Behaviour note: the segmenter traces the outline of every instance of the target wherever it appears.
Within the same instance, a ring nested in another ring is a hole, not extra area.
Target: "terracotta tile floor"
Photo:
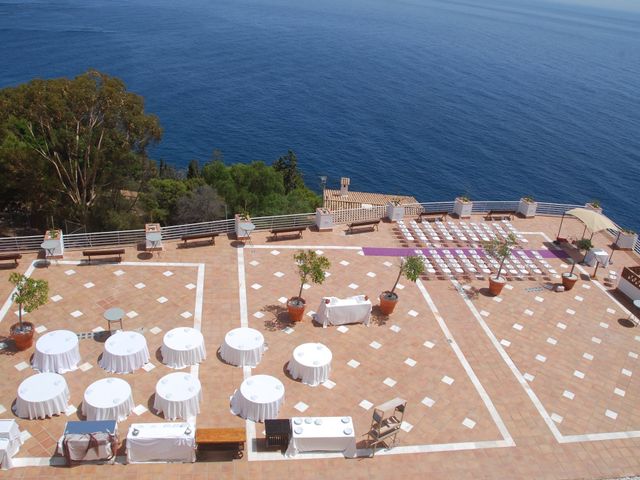
[[[640,443],[639,382],[640,331],[625,325],[629,303],[612,291],[613,285],[601,283],[608,271],[640,263],[635,255],[616,251],[613,266],[599,272],[599,283],[583,278],[571,292],[557,293],[548,289],[555,277],[510,282],[499,303],[486,294],[487,280],[420,280],[417,285],[401,279],[400,302],[392,316],[383,318],[375,308],[371,326],[349,325],[346,333],[314,324],[308,314],[302,323],[290,325],[282,299],[296,295],[299,287],[292,256],[301,246],[321,250],[332,262],[330,273],[323,285],[312,285],[304,291],[308,313],[316,310],[323,296],[377,295],[394,284],[398,258],[363,256],[358,247],[420,246],[405,240],[393,224],[381,224],[380,231],[345,236],[343,227],[327,233],[305,232],[303,239],[272,242],[260,231],[252,236],[253,249],[219,237],[217,246],[182,249],[169,242],[160,257],[148,258],[131,247],[122,264],[76,265],[80,252],[67,252],[64,262],[33,270],[32,276],[49,280],[53,301],[25,318],[49,330],[64,328],[83,333],[106,325],[101,313],[110,306],[120,306],[129,314],[124,320],[126,329],[137,329],[145,335],[155,368],[121,376],[132,385],[135,404],[149,409],[140,415],[133,414],[118,426],[123,439],[130,423],[164,421],[150,410],[157,380],[172,370],[164,366],[158,353],[164,333],[175,326],[201,323],[209,358],[197,369],[204,395],[198,426],[245,426],[245,421],[229,413],[229,397],[244,379],[242,370],[222,363],[215,354],[227,331],[241,325],[242,298],[246,298],[246,322],[263,333],[269,347],[260,365],[251,373],[275,375],[285,383],[286,401],[279,415],[283,418],[302,415],[295,407],[301,402],[307,405],[305,416],[352,415],[360,448],[364,448],[372,412],[359,405],[365,400],[375,405],[399,395],[408,401],[405,429],[391,454],[353,460],[323,458],[280,461],[280,454],[257,447],[240,460],[171,465],[82,466],[73,468],[21,467],[10,471],[12,478],[42,478],[54,475],[103,477],[156,478],[161,474],[192,478],[281,478],[290,473],[303,478],[375,478],[393,475],[440,478],[602,478],[640,473],[640,461],[635,453]],[[16,458],[51,457],[65,421],[82,419],[81,399],[87,385],[109,375],[96,364],[104,346],[100,339],[80,340],[82,359],[90,368],[65,374],[77,412],[45,420],[18,420],[20,427],[31,435]],[[306,386],[287,377],[286,365],[296,345],[313,341],[325,343],[333,352],[331,388]],[[0,355],[0,369],[5,385],[0,394],[2,418],[15,418],[11,411],[18,383],[34,373],[30,367],[20,370],[14,366],[31,360],[32,351]],[[546,248],[557,231],[558,218],[540,217],[512,222],[526,236],[526,248]],[[581,236],[581,224],[565,219],[563,234]],[[16,318],[16,306],[11,304],[2,319],[5,333]],[[606,247],[612,239],[598,233],[594,243]],[[11,286],[0,281],[0,298],[7,299]],[[562,260],[549,261],[559,273],[567,270]],[[33,259],[26,255],[18,270],[25,272]],[[262,423],[255,426],[258,439],[264,436]]]

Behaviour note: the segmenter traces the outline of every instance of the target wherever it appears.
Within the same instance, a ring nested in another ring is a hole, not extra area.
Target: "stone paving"
[[[403,476],[442,478],[609,478],[640,473],[640,461],[635,453],[640,441],[639,331],[626,325],[630,304],[611,290],[615,285],[603,282],[609,271],[640,263],[636,254],[616,252],[613,265],[599,272],[599,280],[589,281],[586,269],[573,291],[558,293],[549,288],[560,279],[552,277],[510,281],[500,297],[488,296],[486,279],[400,281],[400,301],[393,315],[385,318],[374,308],[371,326],[320,327],[311,320],[323,296],[377,295],[392,286],[397,274],[398,257],[365,256],[360,247],[412,247],[393,224],[381,224],[379,232],[345,235],[343,226],[326,233],[306,231],[302,239],[271,242],[263,232],[254,233],[251,247],[219,237],[217,245],[183,249],[169,241],[161,255],[152,258],[129,247],[122,264],[83,265],[79,251],[66,252],[64,260],[47,268],[29,266],[36,258],[26,254],[18,270],[49,281],[51,302],[25,318],[38,326],[39,335],[62,327],[79,333],[99,331],[97,337],[80,340],[81,369],[65,374],[71,393],[70,408],[63,415],[44,420],[17,420],[27,438],[14,462],[23,466],[9,471],[12,478],[45,478],[53,475],[146,478],[167,474],[182,478],[280,478],[290,473],[305,478],[382,478],[402,472]],[[71,469],[34,466],[48,463],[66,421],[83,419],[81,404],[84,389],[95,380],[109,376],[97,363],[103,347],[104,310],[115,305],[125,309],[124,327],[144,333],[152,359],[145,369],[121,376],[131,384],[137,411],[118,425],[123,439],[130,423],[164,421],[152,411],[155,383],[172,370],[162,364],[159,352],[164,332],[176,326],[195,326],[202,329],[209,358],[191,372],[199,376],[203,387],[202,413],[196,418],[198,427],[247,427],[251,438],[244,458],[236,461],[221,453],[217,461],[192,464],[79,466]],[[263,446],[264,425],[248,423],[229,412],[229,397],[245,378],[243,370],[223,363],[216,354],[226,332],[243,324],[261,330],[269,347],[261,362],[250,374],[271,374],[285,384],[286,400],[279,417],[352,415],[361,456],[366,454],[366,438],[373,406],[399,395],[409,401],[397,447],[374,458],[345,459],[323,454],[301,455],[292,460]],[[308,313],[301,323],[290,325],[283,300],[296,294],[299,287],[292,255],[305,246],[328,256],[332,265],[325,283],[304,289]],[[286,365],[296,345],[314,341],[325,343],[333,352],[331,381],[313,388],[287,377]],[[34,373],[30,366],[31,351],[1,354],[0,367],[5,386],[0,393],[0,418],[16,418],[11,410],[19,383]],[[512,222],[527,240],[526,249],[546,249],[557,230],[558,218],[540,217]],[[4,333],[15,320],[17,307],[7,302],[0,314]],[[577,221],[565,220],[562,234],[579,236],[583,229]],[[548,260],[559,273],[567,270],[566,260],[554,258]],[[613,239],[598,233],[594,243],[605,248]],[[0,281],[0,298],[8,299],[11,285]],[[566,251],[576,259],[580,256],[570,246]],[[6,279],[11,269],[0,273]]]

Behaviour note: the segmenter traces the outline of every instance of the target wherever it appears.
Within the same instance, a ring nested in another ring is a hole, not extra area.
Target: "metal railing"
[[[145,241],[144,229],[108,232],[80,233],[64,235],[65,249],[76,249],[118,245],[134,245]],[[185,235],[205,233],[233,233],[235,228],[235,219],[215,221],[162,227],[162,239],[167,240],[176,240]],[[315,213],[298,214],[257,217],[251,219],[257,230],[305,226],[313,225],[315,221]],[[356,221],[377,220],[386,216],[386,206],[370,206],[361,208],[332,211],[333,221],[336,225],[346,224]],[[38,251],[43,240],[43,235],[0,238],[0,251]],[[422,212],[453,212],[455,201],[431,202],[404,205],[406,215],[417,215]],[[492,210],[517,210],[519,201],[473,201],[472,213],[483,213]],[[538,202],[536,214],[558,216],[573,208],[584,207],[580,205]],[[635,245],[634,250],[640,255],[640,240]],[[618,232],[609,232],[615,235]]]

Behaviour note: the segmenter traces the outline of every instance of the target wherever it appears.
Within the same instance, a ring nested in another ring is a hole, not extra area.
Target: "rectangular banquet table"
[[[292,426],[293,430],[286,454],[288,456],[294,456],[299,452],[322,451],[332,451],[343,452],[345,457],[355,457],[357,452],[356,445],[356,439],[354,425],[351,417],[297,417],[292,420]],[[315,420],[320,420],[322,424],[316,425]],[[298,418],[301,421],[299,425],[296,422]],[[306,423],[309,418],[312,423]],[[344,423],[342,419],[347,420]]]
[[[126,450],[128,463],[163,462],[195,462],[196,456],[195,428],[189,424],[190,423],[135,423],[131,425],[127,435]],[[135,430],[139,433],[134,435]]]
[[[117,423],[115,420],[104,420],[102,421],[73,421],[67,422],[63,435],[59,440],[58,445],[59,451],[63,454],[69,466],[73,462],[98,462],[105,461],[113,463],[116,457],[118,440]]]
[[[365,295],[359,295],[342,299],[335,297],[324,297],[321,301],[317,314],[316,321],[325,327],[328,325],[339,325],[355,323],[362,323],[368,326],[370,321],[370,316],[372,308],[371,300],[366,299]]]

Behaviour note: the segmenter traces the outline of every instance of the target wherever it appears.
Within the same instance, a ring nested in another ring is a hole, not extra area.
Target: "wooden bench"
[[[244,452],[246,437],[246,432],[245,428],[196,428],[196,443],[200,451],[201,447],[205,451],[207,447],[228,446],[232,446],[236,451],[236,457],[241,458]]]
[[[96,256],[106,256],[113,257],[118,256],[118,262],[121,262],[121,256],[125,254],[125,249],[109,249],[107,250],[86,250],[82,252],[82,255],[88,257],[88,262],[91,263],[91,257]]]
[[[449,213],[448,211],[436,211],[434,212],[421,212],[418,217],[417,221],[421,221],[425,218],[428,222],[432,222],[438,220],[442,221],[445,220]]]
[[[501,220],[506,219],[510,220],[516,215],[516,211],[506,210],[490,210],[485,217],[485,220]]]
[[[359,221],[353,222],[348,225],[348,233],[352,233],[356,230],[361,231],[374,230],[378,230],[378,225],[379,227],[380,220],[373,220],[371,221]]]
[[[183,247],[187,246],[189,241],[198,240],[209,239],[212,245],[215,245],[215,238],[220,235],[218,233],[208,232],[210,233],[191,234],[182,236],[181,239],[183,242]]]
[[[293,236],[291,235],[296,233],[298,238],[302,238],[302,232],[306,230],[307,227],[289,227],[285,228],[279,228],[271,229],[270,231],[273,240],[277,240],[279,235]]]
[[[15,261],[15,266],[18,266],[18,260],[22,258],[22,255],[19,253],[0,253],[0,261],[11,260]]]

